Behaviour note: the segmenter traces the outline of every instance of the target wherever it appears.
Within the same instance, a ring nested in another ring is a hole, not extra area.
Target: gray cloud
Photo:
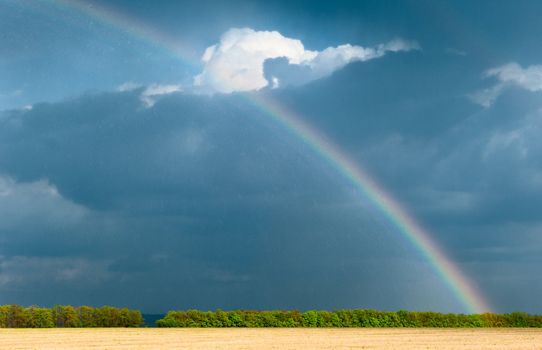
[[[0,119],[0,166],[4,183],[22,204],[25,196],[36,205],[28,207],[24,225],[14,224],[2,232],[3,298],[25,303],[57,303],[59,290],[79,303],[113,303],[135,305],[151,312],[177,307],[225,308],[358,307],[461,310],[458,304],[411,245],[377,214],[373,206],[310,149],[236,94],[208,96],[180,93],[165,95],[148,108],[141,106],[141,88],[129,91],[89,95],[56,104],[36,104],[32,110],[5,111]],[[534,276],[536,235],[539,229],[540,181],[539,143],[540,115],[535,99],[509,91],[500,98],[497,107],[469,116],[475,110],[468,100],[443,94],[414,80],[414,75],[398,79],[397,66],[383,60],[370,67],[351,65],[331,77],[302,86],[265,92],[292,108],[340,144],[347,154],[363,165],[429,229],[459,265],[482,286],[482,290],[506,312],[526,305],[515,301],[522,293],[519,287],[506,283],[514,268],[523,268]],[[87,285],[84,294],[78,286],[87,269],[96,269],[95,281],[107,280],[106,285]],[[530,278],[534,289],[528,294],[530,311],[538,310],[538,278]],[[15,262],[28,264],[28,276],[21,270],[21,280],[13,280]],[[33,275],[50,276],[47,292],[33,293],[42,282]],[[394,104],[378,98],[382,90],[394,93]],[[71,219],[59,223],[53,220],[57,209]],[[413,103],[411,94],[426,94],[424,103]],[[414,82],[427,90],[414,92],[408,86]],[[73,270],[62,272],[62,261],[75,266]],[[351,75],[363,75],[366,79],[351,81]],[[37,268],[41,260],[50,272]]]
[[[389,283],[379,284],[379,292],[360,281],[367,279],[376,283],[381,269],[398,279],[413,278],[411,266],[426,271],[428,285],[434,282],[429,267],[410,251],[410,247],[364,209],[369,206],[305,146],[236,95],[211,97],[181,94],[165,96],[149,108],[141,108],[140,90],[86,96],[57,104],[36,104],[32,110],[5,112],[0,120],[0,168],[3,172],[1,205],[19,214],[0,226],[1,240],[3,298],[14,302],[47,304],[73,302],[77,303],[135,305],[149,311],[160,311],[175,307],[257,307],[261,308],[357,306],[365,294],[368,307],[425,306],[424,296],[401,296],[393,306],[385,306],[387,297],[400,296],[400,281],[391,278]],[[386,259],[390,254],[404,260],[406,271]],[[339,305],[328,299],[330,293],[341,296]],[[451,310],[458,306],[451,300],[443,307]]]

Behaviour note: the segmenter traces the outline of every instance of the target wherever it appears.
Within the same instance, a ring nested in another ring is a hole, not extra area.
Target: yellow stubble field
[[[542,349],[542,330],[538,329],[369,329],[304,329],[300,328],[286,329],[161,329],[151,328],[129,329],[57,329],[0,329],[0,349],[108,349],[112,350],[129,349],[305,349],[466,349]]]

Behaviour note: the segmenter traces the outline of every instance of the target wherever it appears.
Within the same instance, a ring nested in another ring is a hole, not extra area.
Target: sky
[[[422,227],[495,312],[523,311],[542,314],[542,141],[542,25],[538,19],[542,3],[499,1],[259,1],[28,1],[0,0],[0,304],[47,305],[57,304],[126,306],[157,314],[172,309],[324,309],[361,308],[468,312],[429,259],[384,215],[377,205],[308,142],[274,118],[254,101],[268,98],[297,116],[371,177]]]

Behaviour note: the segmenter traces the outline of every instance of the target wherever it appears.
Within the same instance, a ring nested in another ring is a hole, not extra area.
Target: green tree
[[[10,309],[8,305],[3,305],[1,306],[0,307],[0,328],[4,328],[8,327],[8,320],[10,312]]]
[[[12,304],[14,305],[9,305],[7,322],[7,326],[11,328],[22,328],[29,327],[30,319],[28,311],[21,306]]]
[[[81,327],[81,322],[78,313],[74,307],[69,305],[56,305],[52,310],[52,314],[55,326],[58,327]]]
[[[28,325],[29,327],[38,328],[50,328],[54,327],[53,317],[51,309],[36,307],[32,306],[28,308],[28,312],[30,317]]]

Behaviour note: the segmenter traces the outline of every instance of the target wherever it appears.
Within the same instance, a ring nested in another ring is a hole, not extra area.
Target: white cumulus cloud
[[[258,31],[248,28],[232,28],[222,35],[219,43],[207,48],[202,58],[204,65],[204,71],[195,77],[194,85],[205,91],[228,93],[238,91],[252,91],[261,89],[270,85],[278,88],[280,81],[277,77],[272,78],[271,84],[265,76],[264,64],[267,59],[285,58],[289,65],[300,66],[304,68],[304,76],[301,80],[305,82],[327,76],[351,62],[358,61],[364,61],[380,57],[389,52],[408,51],[420,48],[417,43],[404,41],[399,39],[373,47],[364,47],[347,44],[334,47],[329,47],[321,51],[306,50],[301,40],[286,37],[276,31]]]
[[[493,103],[508,86],[515,86],[533,92],[542,91],[542,65],[533,65],[526,68],[521,67],[518,63],[512,62],[501,66],[490,69],[485,73],[485,77],[493,77],[497,79],[498,83],[491,87],[477,92],[470,96],[473,101],[485,107],[490,107]]]

